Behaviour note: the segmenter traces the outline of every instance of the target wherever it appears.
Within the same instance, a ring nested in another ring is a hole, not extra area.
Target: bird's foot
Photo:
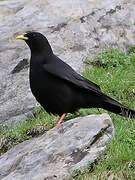
[[[63,120],[66,115],[66,113],[62,114],[62,115],[56,123],[54,127],[58,126]]]

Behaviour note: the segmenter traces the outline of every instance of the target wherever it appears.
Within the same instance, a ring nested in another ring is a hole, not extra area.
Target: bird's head
[[[51,53],[52,51],[51,47],[46,37],[40,33],[38,32],[27,32],[26,34],[17,36],[16,39],[21,39],[25,41],[30,48],[32,53],[42,53],[40,52],[45,51],[45,53]]]

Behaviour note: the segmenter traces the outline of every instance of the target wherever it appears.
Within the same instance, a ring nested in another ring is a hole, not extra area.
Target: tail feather
[[[127,107],[123,105],[117,101],[107,96],[106,97],[105,95],[104,100],[102,104],[102,108],[107,110],[116,114],[118,114],[125,117],[134,118],[135,120],[135,111],[130,109]]]

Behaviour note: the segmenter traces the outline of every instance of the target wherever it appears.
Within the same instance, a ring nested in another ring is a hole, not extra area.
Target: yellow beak
[[[28,40],[28,37],[22,36],[24,35],[20,35],[15,38],[17,39]]]

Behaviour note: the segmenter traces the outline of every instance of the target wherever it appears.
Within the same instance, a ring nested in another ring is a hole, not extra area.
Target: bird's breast
[[[30,84],[31,90],[33,94],[37,100],[44,108],[47,112],[55,113],[56,114],[60,114],[64,112],[69,112],[70,110],[73,98],[73,88],[71,91],[71,88],[69,84],[65,81],[47,72],[40,70],[36,70],[38,71],[30,71]]]

